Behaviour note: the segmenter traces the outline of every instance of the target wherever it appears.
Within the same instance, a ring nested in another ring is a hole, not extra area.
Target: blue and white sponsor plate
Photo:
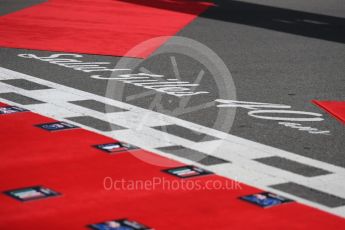
[[[259,193],[240,197],[240,199],[246,201],[264,208],[267,208],[280,205],[286,203],[294,201],[281,196],[279,196],[275,194],[267,192],[261,192],[263,193]]]
[[[26,109],[15,106],[7,106],[5,107],[0,107],[0,115],[5,114],[11,114],[21,112],[25,112],[29,110],[26,110]]]
[[[39,186],[32,186],[34,187],[29,187],[17,189],[6,191],[4,193],[9,196],[15,199],[23,202],[28,201],[42,199],[57,196],[61,194],[50,189],[45,187]]]
[[[51,122],[53,123],[49,123],[39,124],[35,126],[38,127],[48,131],[56,131],[72,129],[79,128],[79,127],[72,124],[70,124],[66,122]]]
[[[180,178],[188,178],[206,175],[213,174],[212,172],[192,165],[188,165],[186,166],[185,166],[173,168],[163,170],[163,172],[164,172],[177,177]]]
[[[93,224],[88,226],[92,229],[101,230],[148,230],[152,229],[142,224],[132,220],[124,219],[119,219],[121,220],[116,220],[108,221],[101,223]]]
[[[111,154],[114,153],[122,152],[132,150],[138,149],[138,147],[133,145],[127,144],[129,143],[119,142],[112,142],[114,143],[109,143],[105,144],[95,145],[96,148]]]

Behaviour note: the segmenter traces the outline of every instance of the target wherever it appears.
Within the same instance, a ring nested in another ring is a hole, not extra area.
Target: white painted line
[[[273,189],[268,186],[288,182],[293,182],[303,185],[334,195],[345,198],[345,187],[342,182],[345,181],[345,169],[340,167],[265,145],[186,121],[141,108],[122,102],[96,95],[72,88],[6,69],[0,67],[0,79],[25,79],[54,88],[37,91],[28,91],[0,82],[0,92],[14,92],[46,102],[46,104],[41,104],[25,106],[1,99],[5,102],[27,108],[40,114],[69,122],[65,118],[71,116],[92,116],[127,128],[129,129],[107,132],[102,132],[83,125],[76,124],[86,129],[133,144],[166,157],[188,164],[194,164],[210,170],[225,177],[231,178],[261,189],[276,192],[294,199],[300,202],[323,210],[340,216],[345,217],[345,208],[330,208]],[[314,177],[309,178],[253,161],[258,157],[278,156],[332,172],[334,174]],[[211,166],[204,166],[189,160],[159,151],[154,148],[168,146],[179,145],[199,151],[222,159],[229,160],[232,164],[223,164]],[[196,143],[189,140],[156,130],[151,126],[174,124],[219,138],[220,140]],[[129,111],[109,114],[105,114],[70,103],[68,102],[74,100],[85,100],[92,99],[124,109]],[[143,115],[147,119],[142,119]]]

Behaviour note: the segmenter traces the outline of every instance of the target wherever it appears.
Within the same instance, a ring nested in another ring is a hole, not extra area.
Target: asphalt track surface
[[[320,109],[312,104],[310,100],[343,100],[344,84],[343,69],[345,50],[343,43],[345,39],[343,34],[339,32],[344,25],[344,19],[338,19],[340,27],[332,26],[327,32],[331,36],[333,32],[340,41],[334,43],[327,38],[318,39],[316,33],[321,29],[316,25],[308,34],[307,29],[314,26],[307,23],[298,23],[309,18],[308,13],[313,15],[313,20],[324,20],[321,6],[313,11],[308,8],[309,4],[302,5],[298,12],[299,5],[295,3],[287,4],[286,9],[275,6],[256,5],[255,3],[234,2],[230,1],[223,6],[210,9],[176,35],[194,39],[211,48],[226,64],[232,74],[237,94],[237,100],[290,105],[293,110],[323,113]],[[304,122],[304,126],[314,126],[321,130],[330,130],[332,134],[328,136],[324,135],[311,135],[281,126],[275,122],[252,118],[246,115],[247,111],[238,109],[236,119],[229,133],[245,138],[340,166],[345,166],[345,161],[343,155],[345,147],[344,138],[344,127],[331,117],[325,114],[325,120],[321,122]],[[35,60],[19,58],[16,54],[25,53],[32,53],[38,56],[50,56],[50,52],[30,51],[4,48],[1,53],[1,66],[7,68],[52,81],[104,96],[106,89],[107,81],[89,79],[89,74],[55,66]],[[117,57],[85,55],[83,61],[112,62],[114,67],[119,59]],[[335,17],[342,14],[338,1],[326,4]],[[212,117],[215,107],[202,112],[205,119],[199,119],[202,125],[213,126],[208,122],[207,113]],[[294,32],[289,33],[289,29],[284,22],[276,23],[280,16],[294,24]],[[277,30],[267,29],[274,19],[276,24]],[[186,119],[192,121],[199,113],[189,115]],[[157,66],[156,62],[147,64],[154,70]],[[145,107],[148,103],[133,102],[137,105]],[[199,69],[189,66],[197,63],[188,63],[188,69]],[[170,70],[163,70],[167,76]],[[321,3],[310,4],[316,6]],[[194,104],[202,104],[200,101]]]
[[[200,88],[211,93],[195,97],[187,106],[200,105],[219,98],[250,102],[290,105],[292,110],[323,114],[323,121],[297,122],[301,125],[329,131],[329,135],[313,134],[281,125],[276,121],[256,118],[248,115],[248,109],[237,108],[233,124],[224,130],[220,122],[215,124],[214,119],[220,113],[231,115],[232,108],[217,108],[215,104],[193,112],[175,114],[179,101],[175,98],[164,95],[159,108],[152,108],[152,101],[157,94],[155,93],[147,97],[129,100],[128,96],[145,93],[144,89],[124,84],[115,85],[121,92],[114,99],[163,113],[250,140],[343,168],[345,167],[345,134],[344,125],[314,104],[312,100],[344,101],[345,91],[344,63],[345,59],[345,36],[343,32],[345,25],[345,7],[341,0],[323,1],[291,1],[279,2],[267,0],[263,1],[219,1],[219,6],[211,7],[175,35],[193,39],[207,46],[221,58],[231,73],[232,79],[225,83],[226,88],[233,83],[236,90],[236,98],[226,98],[228,94],[214,84],[218,79],[205,69],[205,78],[200,83]],[[11,48],[0,48],[0,67],[18,72],[101,96],[107,96],[108,81],[90,78],[91,74],[40,61],[36,59],[19,57],[18,54],[34,54],[40,57],[46,57],[60,52],[30,50]],[[162,56],[153,56],[166,48],[168,44],[159,48],[152,56],[145,59],[137,58],[125,58],[134,65],[141,65],[151,72],[174,77],[171,55],[175,57],[182,78],[187,79],[191,82],[195,81],[197,75],[204,66],[182,55],[166,52]],[[0,15],[4,15],[43,1],[0,1]],[[110,62],[107,66],[115,67],[122,57],[83,54],[78,60],[85,62]],[[281,159],[272,159],[265,162],[266,164],[284,168]],[[308,175],[308,168],[301,168],[297,174]],[[145,4],[145,2],[125,0],[137,4]],[[308,190],[302,190],[301,194],[308,195]],[[294,171],[297,166],[291,165],[290,170]],[[102,77],[111,77],[109,73]],[[345,191],[338,191],[345,196]]]

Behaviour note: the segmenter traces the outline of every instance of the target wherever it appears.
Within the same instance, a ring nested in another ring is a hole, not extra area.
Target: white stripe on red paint
[[[261,189],[276,192],[303,203],[340,216],[345,217],[345,208],[331,208],[270,188],[269,185],[287,182],[294,182],[334,195],[345,198],[345,185],[341,182],[345,181],[345,169],[320,161],[301,156],[287,151],[265,145],[186,121],[134,106],[129,104],[82,91],[3,68],[0,68],[0,79],[25,79],[54,88],[45,90],[35,91],[29,91],[2,83],[0,85],[0,92],[14,92],[47,102],[46,104],[29,105],[24,107],[40,114],[60,120],[70,116],[92,116],[129,128],[128,130],[122,130],[107,132],[101,132],[86,126],[81,127],[133,144],[166,157],[188,164],[197,164],[192,161],[156,150],[155,148],[173,145],[180,145],[224,159],[232,161],[232,163],[213,166],[203,167],[223,176],[234,179]],[[309,178],[256,162],[252,159],[270,156],[279,156],[308,165],[316,167],[332,172],[333,174]],[[205,143],[197,143],[152,129],[150,126],[164,125],[175,124],[194,130],[209,134],[222,139]],[[113,117],[69,103],[72,100],[86,100],[92,99],[122,108],[130,111],[116,113]],[[140,118],[143,114],[147,115],[144,123]],[[11,104],[16,104],[5,100],[4,101]]]

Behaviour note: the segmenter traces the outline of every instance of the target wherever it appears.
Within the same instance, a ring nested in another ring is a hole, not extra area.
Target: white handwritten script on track
[[[94,75],[90,76],[91,78],[105,80],[115,80],[152,90],[163,93],[171,95],[178,97],[186,96],[190,96],[210,93],[206,91],[202,91],[192,92],[199,84],[193,84],[187,81],[181,81],[177,79],[165,79],[164,75],[151,74],[145,73],[136,73],[134,74],[120,74],[115,77],[106,77],[99,75]],[[107,62],[84,62],[80,60],[67,58],[68,57],[78,58],[82,58],[83,56],[79,54],[53,54],[49,56],[45,57],[40,57],[33,54],[18,54],[19,57],[36,59],[45,62],[87,73],[100,72],[107,72],[128,71],[132,71],[130,69],[109,68],[101,65],[108,65],[113,63]]]
[[[277,121],[279,125],[296,129],[300,131],[305,131],[311,134],[318,134],[329,135],[331,131],[322,131],[312,127],[304,126],[298,122],[310,122],[323,121],[322,114],[310,112],[300,111],[291,110],[291,106],[287,105],[279,104],[261,103],[257,102],[247,102],[243,101],[227,100],[219,99],[215,101],[219,103],[216,107],[239,108],[249,109],[248,115],[255,118],[268,120]]]

